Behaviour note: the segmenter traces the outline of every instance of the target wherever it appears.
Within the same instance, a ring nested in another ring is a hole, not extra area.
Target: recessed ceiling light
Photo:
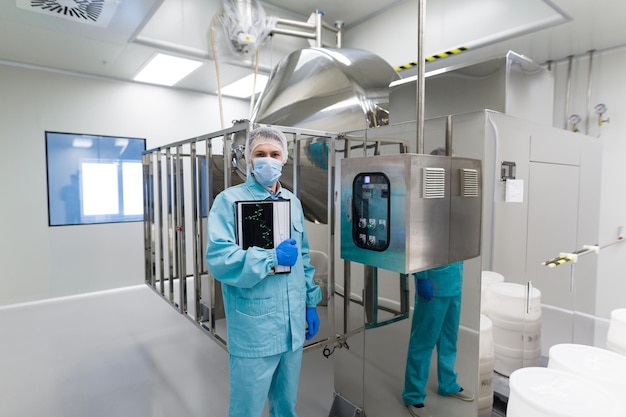
[[[195,70],[204,63],[194,60],[158,53],[150,60],[134,78],[135,81],[170,86],[175,84]]]
[[[250,74],[245,77],[222,88],[221,93],[222,95],[240,98],[247,98],[253,95],[253,83],[254,85],[254,95],[260,92],[264,89],[269,77],[262,74],[256,74],[256,83],[254,83],[254,74]]]

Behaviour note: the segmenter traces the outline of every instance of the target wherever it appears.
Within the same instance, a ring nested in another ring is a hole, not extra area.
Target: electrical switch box
[[[343,259],[402,273],[411,273],[480,255],[480,237],[482,186],[480,182],[480,161],[466,158],[413,154],[399,154],[345,159],[341,161],[341,254]]]

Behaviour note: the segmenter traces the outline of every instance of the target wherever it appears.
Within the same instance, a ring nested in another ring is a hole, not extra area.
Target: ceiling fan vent
[[[108,26],[113,16],[118,5],[119,1],[109,0],[16,0],[19,8],[65,19],[80,23],[97,26],[104,27]]]

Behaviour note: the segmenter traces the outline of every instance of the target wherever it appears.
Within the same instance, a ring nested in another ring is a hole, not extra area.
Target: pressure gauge
[[[577,114],[572,114],[568,119],[568,123],[572,125],[576,125],[577,124],[581,121],[581,117]]]
[[[601,103],[599,104],[597,104],[594,108],[595,112],[600,115],[604,114],[607,110],[607,108],[605,104]]]

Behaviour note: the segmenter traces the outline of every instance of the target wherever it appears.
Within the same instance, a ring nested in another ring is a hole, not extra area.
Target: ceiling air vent
[[[120,1],[110,0],[16,0],[17,7],[27,10],[40,13],[94,26],[105,27],[109,24]]]

